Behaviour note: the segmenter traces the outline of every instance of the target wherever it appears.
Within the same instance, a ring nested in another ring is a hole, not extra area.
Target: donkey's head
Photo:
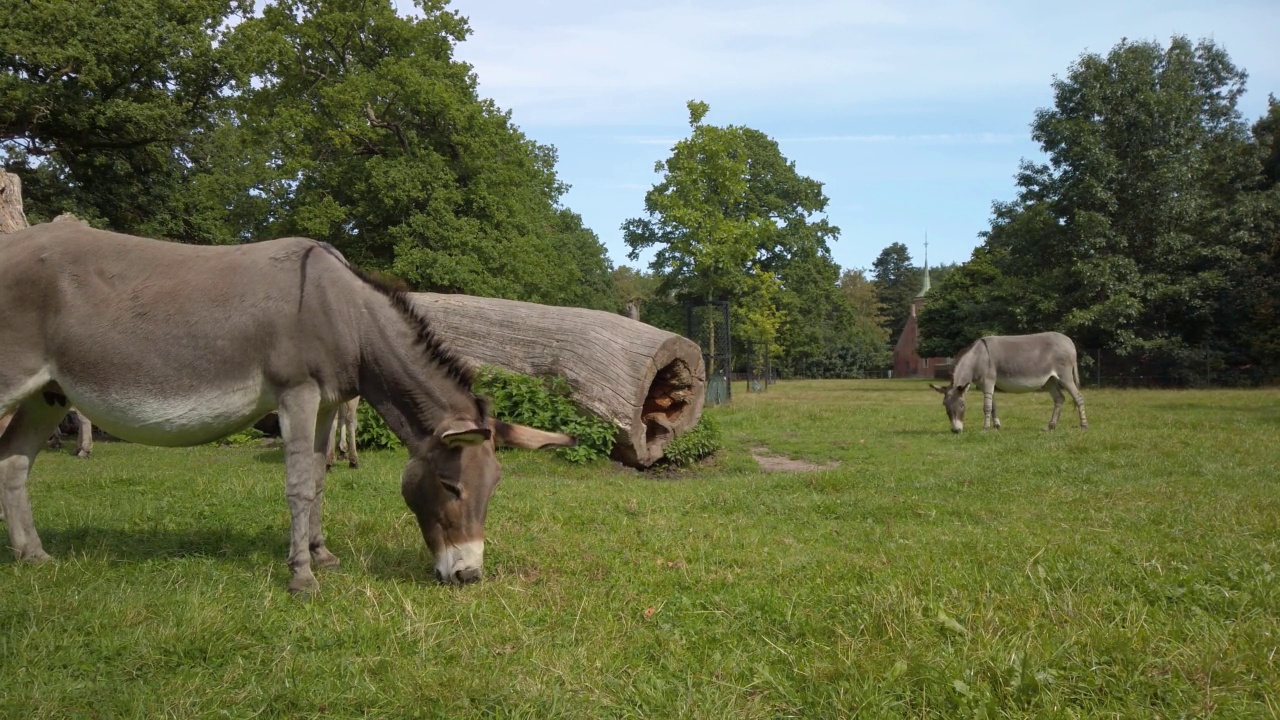
[[[944,388],[931,384],[930,387],[943,395],[943,404],[953,432],[958,433],[963,430],[966,401],[965,396],[968,384],[958,386],[954,384]]]
[[[487,424],[481,425],[472,420],[459,419],[444,423],[414,450],[402,477],[402,497],[415,515],[424,539],[435,558],[435,576],[441,583],[468,583],[480,580],[483,565],[484,525],[490,497],[501,479],[501,467],[495,455],[496,443],[534,449],[576,445],[576,439],[567,435],[542,431],[489,418]]]

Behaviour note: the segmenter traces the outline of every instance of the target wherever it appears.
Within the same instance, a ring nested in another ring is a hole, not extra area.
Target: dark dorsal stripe
[[[348,264],[348,268],[358,277],[390,300],[392,305],[416,331],[416,343],[424,350],[430,360],[441,366],[445,373],[460,386],[469,392],[474,381],[474,374],[439,337],[431,326],[429,321],[413,304],[403,284],[394,285],[389,281]]]

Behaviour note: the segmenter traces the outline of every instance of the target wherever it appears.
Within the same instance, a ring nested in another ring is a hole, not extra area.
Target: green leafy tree
[[[913,265],[909,251],[904,244],[896,242],[883,249],[873,264],[878,301],[882,307],[884,327],[889,332],[890,344],[896,343],[910,311],[911,302],[921,290],[922,278],[921,270]]]
[[[809,248],[799,248],[781,266],[779,272],[783,284],[776,301],[783,319],[779,328],[779,346],[783,349],[778,357],[779,365],[791,368],[794,375],[807,362],[827,354],[849,342],[855,326],[855,319],[852,308],[841,292],[838,283],[840,268],[828,257]]]
[[[875,283],[867,277],[865,270],[859,269],[844,270],[840,277],[839,285],[842,292],[859,322],[864,323],[883,331],[883,306],[879,301]],[[886,330],[884,337],[887,343],[888,334]]]
[[[972,341],[989,334],[1012,334],[1032,331],[1020,313],[1024,305],[1014,285],[1000,270],[1000,252],[986,244],[975,249],[970,260],[947,275],[944,280],[932,286],[928,299],[919,316],[919,338],[918,353],[923,357],[952,357]]]
[[[559,289],[558,294],[548,293],[548,297],[555,300],[556,304],[617,312],[619,307],[615,293],[612,262],[608,258],[607,251],[594,231],[584,226],[580,215],[564,207],[555,207],[550,238],[558,253],[569,264],[571,272],[579,278],[572,286]]]
[[[607,258],[599,241],[557,203],[565,189],[554,173],[555,149],[529,139],[511,123],[509,113],[480,98],[470,66],[453,58],[453,49],[469,32],[464,19],[435,0],[420,3],[421,17],[399,17],[389,0],[276,0],[265,7],[263,16],[244,29],[274,42],[274,49],[244,107],[258,145],[268,148],[275,175],[257,189],[271,199],[268,225],[275,234],[297,233],[330,241],[357,263],[387,268],[416,287],[563,304],[603,305],[609,302]]]
[[[253,4],[245,0],[65,0],[4,3],[0,15],[0,152],[8,169],[24,176],[26,200],[33,220],[47,219],[65,210],[113,230],[207,242],[227,232],[217,219],[218,199],[199,192],[195,181],[202,171],[201,161],[211,150],[211,137],[228,112],[229,99],[246,81],[255,50],[227,26],[230,18],[251,14]]]
[[[1240,284],[1267,231],[1266,201],[1251,203],[1248,189],[1257,185],[1266,152],[1253,142],[1236,106],[1246,78],[1217,44],[1174,37],[1169,43],[1121,41],[1106,56],[1085,53],[1054,86],[1054,106],[1037,111],[1032,130],[1049,162],[1021,164],[1016,201],[996,204],[983,248],[933,296],[921,319],[926,351],[938,352],[943,341],[957,347],[982,332],[1065,331],[1085,350],[1101,349],[1140,372],[1180,383],[1204,377],[1203,370],[1242,363],[1240,318],[1248,317]]]
[[[1224,214],[1251,170],[1244,149],[1248,132],[1235,105],[1244,91],[1245,73],[1234,66],[1224,51],[1209,40],[1197,44],[1176,36],[1166,48],[1155,42],[1121,42],[1105,57],[1086,53],[1054,87],[1055,107],[1037,111],[1032,133],[1050,159],[1048,165],[1026,165],[1018,181],[1024,199],[1046,201],[1051,219],[1036,232],[1013,236],[1009,260],[1046,269],[1039,277],[1043,324],[1060,326],[1086,345],[1149,358],[1161,364],[1180,363],[1187,351],[1215,341],[1215,323],[1230,267],[1240,256],[1238,241],[1223,224]]]
[[[645,217],[629,219],[621,226],[634,261],[644,248],[658,248],[650,268],[660,282],[659,293],[670,293],[675,300],[723,300],[732,302],[737,336],[757,343],[774,344],[784,317],[778,299],[784,291],[783,266],[798,252],[830,258],[827,243],[839,230],[815,215],[824,211],[827,203],[821,183],[797,174],[794,164],[783,157],[775,141],[757,130],[739,126],[715,126],[703,122],[709,108],[704,102],[688,102],[691,136],[676,144],[670,157],[655,166],[664,177],[645,196]]]
[[[250,0],[148,0],[103,2],[38,0],[6,3],[0,14],[0,149],[6,168],[23,176],[30,216],[37,221],[66,210],[113,230],[199,243],[238,243],[294,233],[331,241],[356,263],[394,272],[417,289],[436,289],[614,310],[610,263],[603,245],[577,214],[559,204],[565,187],[555,175],[556,150],[527,138],[495,104],[478,96],[471,66],[453,59],[453,48],[469,34],[465,20],[439,0],[419,2],[422,17],[400,17],[389,0],[271,0],[255,18]]]
[[[1259,167],[1258,177],[1242,198],[1233,217],[1241,234],[1249,243],[1234,279],[1231,296],[1223,300],[1230,320],[1236,322],[1237,346],[1244,351],[1248,363],[1259,368],[1263,374],[1271,378],[1280,377],[1280,103],[1271,95],[1268,102],[1268,112],[1253,125],[1253,146]]]

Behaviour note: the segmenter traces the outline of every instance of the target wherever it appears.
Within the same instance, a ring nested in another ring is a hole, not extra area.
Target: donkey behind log
[[[90,420],[77,409],[73,407],[68,414],[72,419],[76,427],[77,441],[76,456],[82,458],[90,458],[92,454],[93,441],[92,436],[92,425]],[[60,421],[49,440],[49,447],[53,449],[60,449],[62,445],[62,429],[63,421]]]
[[[471,375],[400,292],[383,287],[351,267],[333,247],[306,238],[287,238],[235,246],[192,246],[99,231],[77,223],[49,223],[12,233],[0,246],[0,402],[0,415],[16,409],[11,425],[0,439],[0,496],[12,549],[20,561],[48,560],[34,525],[26,485],[35,456],[71,403],[112,435],[137,443],[180,447],[210,442],[247,426],[273,409],[278,410],[285,453],[286,495],[290,511],[289,590],[306,593],[319,587],[311,568],[336,566],[339,560],[327,549],[321,525],[328,432],[339,404],[359,394],[375,408],[410,451],[400,490],[435,558],[435,577],[445,583],[478,581],[483,563],[483,526],[490,497],[502,474],[494,452],[498,440],[529,449],[573,445],[574,437],[496,421],[471,390]]]
[[[1057,331],[1026,335],[983,337],[960,352],[953,369],[951,385],[945,388],[929,385],[944,396],[943,403],[953,432],[962,432],[966,404],[965,393],[971,383],[978,383],[983,394],[984,430],[990,427],[1000,428],[993,392],[1024,393],[1047,389],[1053,397],[1054,405],[1047,429],[1052,430],[1056,428],[1064,402],[1062,390],[1070,394],[1078,410],[1081,429],[1087,429],[1088,425],[1079,384],[1076,349],[1071,339]]]
[[[339,404],[334,420],[330,427],[328,439],[328,447],[326,455],[326,469],[331,468],[338,454],[345,455],[350,468],[355,469],[359,468],[359,462],[356,437],[357,433],[357,411],[360,400],[358,396],[348,401]]]

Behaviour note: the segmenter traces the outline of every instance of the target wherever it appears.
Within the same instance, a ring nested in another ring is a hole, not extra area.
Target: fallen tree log
[[[19,176],[0,170],[0,234],[15,232],[28,226],[23,207],[21,189],[21,181]],[[4,414],[0,407],[0,436],[4,432],[12,418],[12,414]]]
[[[571,387],[573,401],[582,410],[612,423],[618,429],[612,458],[633,467],[648,467],[661,458],[667,443],[698,423],[705,399],[705,370],[700,346],[686,338],[610,312],[462,295],[410,292],[414,305],[424,313],[442,337],[471,366],[491,365],[528,376],[562,375]]]
[[[24,212],[21,188],[21,180],[19,176],[0,170],[0,234],[13,233],[29,226]]]

